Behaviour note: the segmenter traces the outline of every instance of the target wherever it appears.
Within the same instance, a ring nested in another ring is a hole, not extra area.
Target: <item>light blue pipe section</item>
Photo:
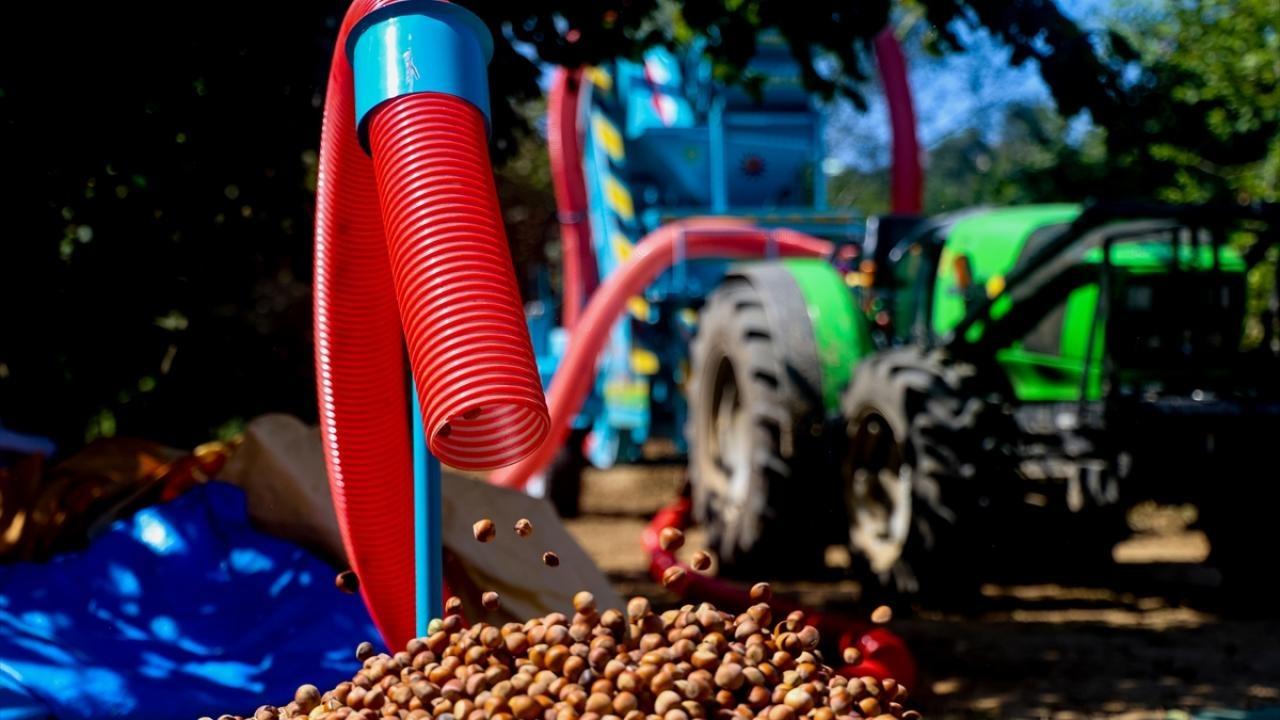
[[[412,434],[415,572],[416,635],[425,638],[430,620],[441,615],[443,611],[441,512],[441,470],[439,461],[429,451],[426,444],[421,410],[415,382],[410,392],[412,408],[411,430]]]
[[[723,99],[718,99],[713,102],[708,118],[711,195],[711,211],[716,214],[722,214],[727,212],[729,204],[726,162],[725,111]]]
[[[356,117],[362,143],[367,143],[367,117],[379,104],[403,95],[424,92],[448,94],[464,99],[479,109],[488,121],[490,114],[487,67],[493,53],[492,37],[482,20],[464,8],[439,0],[402,0],[369,13],[350,32],[347,47],[348,58],[353,67]]]

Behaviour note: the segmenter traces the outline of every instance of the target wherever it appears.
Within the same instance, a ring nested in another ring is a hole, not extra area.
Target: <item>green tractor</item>
[[[1279,207],[1180,207],[1131,204],[1061,205],[971,209],[917,222],[904,218],[872,219],[859,266],[797,260],[743,265],[728,275],[702,310],[689,377],[692,504],[727,572],[812,571],[830,545],[846,545],[863,580],[885,591],[938,596],[973,589],[984,565],[1001,561],[1094,563],[1106,560],[1127,529],[1124,512],[1139,499],[1196,503],[1216,564],[1233,583],[1259,575],[1250,567],[1280,495],[1268,442],[1280,437],[1280,356],[1274,252],[1280,238]]]

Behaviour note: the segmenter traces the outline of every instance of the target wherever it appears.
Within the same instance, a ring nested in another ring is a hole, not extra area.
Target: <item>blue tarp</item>
[[[114,524],[86,550],[59,556],[49,562],[0,566],[0,720],[35,718],[192,718],[229,712],[249,716],[260,703],[285,704],[301,682],[329,688],[358,670],[353,648],[362,640],[377,640],[376,632],[359,597],[345,594],[333,587],[334,570],[305,550],[251,528],[242,491],[231,485],[209,482],[168,503],[148,508]]]

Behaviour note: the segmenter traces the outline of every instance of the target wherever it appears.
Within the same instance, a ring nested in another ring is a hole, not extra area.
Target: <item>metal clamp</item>
[[[353,68],[357,125],[361,143],[368,151],[367,124],[372,112],[381,104],[402,95],[425,92],[448,94],[461,98],[479,109],[488,124],[490,117],[487,66],[493,55],[492,35],[481,19],[466,9],[442,0],[402,0],[366,14],[350,31],[346,47],[347,57]]]

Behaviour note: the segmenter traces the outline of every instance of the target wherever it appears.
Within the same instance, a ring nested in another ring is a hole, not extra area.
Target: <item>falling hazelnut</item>
[[[483,543],[491,541],[496,536],[496,530],[493,521],[487,518],[484,518],[473,523],[473,534],[476,540]]]
[[[757,603],[767,603],[772,599],[773,593],[770,585],[765,582],[758,582],[750,588],[749,595],[752,602]]]
[[[670,588],[681,582],[685,576],[685,571],[680,566],[672,566],[663,573],[662,580],[663,585]]]
[[[359,583],[357,575],[352,570],[344,570],[336,575],[335,580],[335,586],[340,590],[349,594],[353,594],[357,592],[359,588]]]
[[[659,536],[659,545],[665,551],[674,552],[682,547],[684,542],[684,535],[680,530],[673,527],[666,527],[661,530]]]

